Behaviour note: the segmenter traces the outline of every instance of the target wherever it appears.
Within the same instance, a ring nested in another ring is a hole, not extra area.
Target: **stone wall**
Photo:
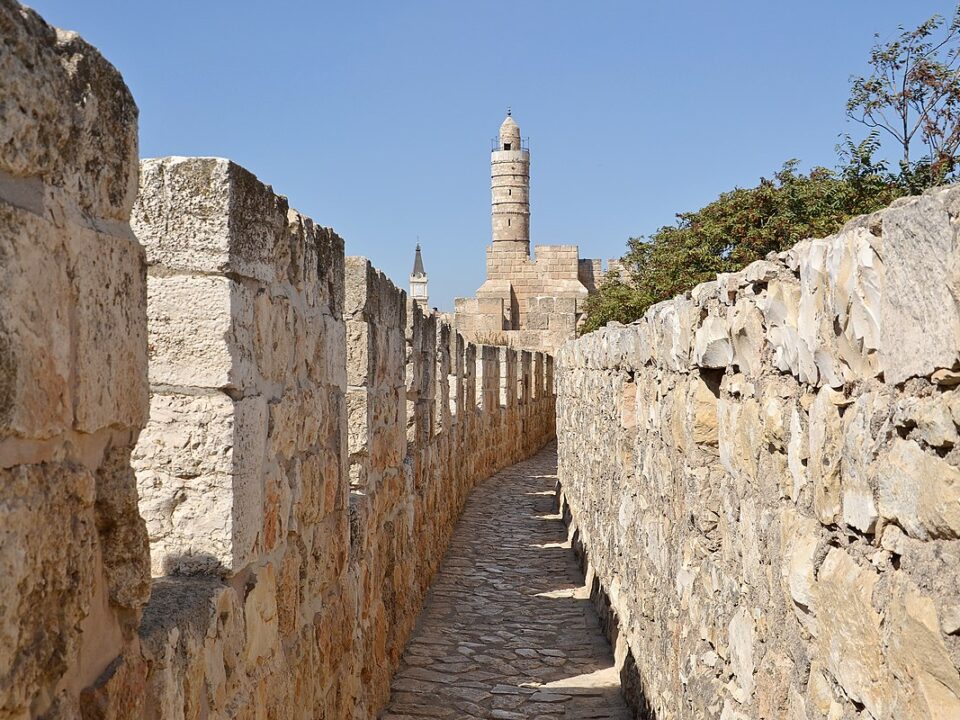
[[[467,338],[479,342],[494,342],[518,348],[537,349],[553,352],[566,341],[575,337],[577,323],[582,314],[582,303],[603,277],[600,260],[580,260],[577,245],[536,245],[536,259],[531,259],[525,243],[516,244],[498,241],[487,248],[487,280],[478,290],[475,298],[457,298],[455,302],[456,326]]]
[[[141,632],[149,667],[147,705],[158,718],[207,712],[227,717],[290,716],[370,719],[386,702],[392,675],[467,493],[476,481],[540,448],[552,435],[553,398],[542,393],[500,406],[500,365],[483,363],[473,377],[463,373],[464,343],[444,321],[424,313],[365,258],[344,257],[341,239],[288,207],[285,200],[245,170],[223,159],[166,158],[143,161],[133,228],[147,249],[151,416],[135,452],[142,511],[148,523],[155,583]],[[469,347],[479,358],[498,358],[497,347]],[[478,405],[467,398],[492,389],[496,401]],[[529,431],[523,443],[513,441],[526,424]]]
[[[505,392],[522,374],[515,352],[470,345],[441,318],[425,315],[364,259],[346,258],[341,238],[288,207],[286,200],[235,163],[215,158],[164,158],[137,163],[136,106],[117,72],[77,36],[54,29],[11,0],[0,0],[0,98],[16,99],[0,105],[0,596],[0,718],[373,718],[387,698],[391,676],[467,495],[476,482],[537,450],[554,435],[554,398],[547,392]],[[526,388],[546,383],[552,360],[539,353]]]
[[[33,12],[9,0],[0,0],[0,718],[106,716],[114,698],[129,697],[122,703],[131,718],[142,712],[145,665],[140,657],[137,633],[141,609],[149,593],[147,535],[139,513],[130,453],[147,415],[146,301],[143,252],[130,230],[129,219],[137,188],[137,107],[117,71],[78,36],[50,28]]]
[[[960,326],[957,224],[960,219],[960,189],[944,189],[898,202],[881,213],[855,220],[836,236],[809,241],[655,307],[633,326],[612,326],[567,345],[558,357],[558,426],[562,499],[576,542],[587,558],[595,597],[604,610],[633,701],[648,718],[941,719],[960,717],[960,434]]]

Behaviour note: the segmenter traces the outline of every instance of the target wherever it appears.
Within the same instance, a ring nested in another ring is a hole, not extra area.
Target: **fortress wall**
[[[147,250],[151,415],[135,452],[141,511],[147,523],[155,584],[140,634],[149,663],[148,704],[155,718],[193,716],[201,707],[234,716],[292,707],[299,701],[335,714],[348,707],[339,697],[353,689],[334,659],[353,643],[355,610],[344,582],[350,554],[347,472],[347,357],[344,316],[353,309],[345,304],[343,241],[298,213],[250,173],[225,159],[168,158],[143,161],[133,228]]]
[[[35,13],[9,0],[0,0],[0,239],[0,718],[106,716],[119,696],[131,717],[142,711],[142,686],[146,668],[140,656],[136,630],[149,592],[147,535],[139,513],[130,453],[147,415],[146,300],[143,251],[130,230],[129,219],[137,188],[137,108],[119,73],[80,37],[50,27]]]
[[[421,311],[365,259],[345,259],[342,239],[288,207],[286,200],[234,163],[216,158],[164,158],[137,163],[136,106],[117,72],[76,35],[55,30],[11,0],[0,0],[0,97],[17,99],[0,107],[0,571],[0,716],[14,718],[373,718],[387,697],[390,679],[467,494],[476,482],[539,449],[554,433],[554,399],[550,393],[498,401],[503,375],[517,377],[516,355],[468,343],[446,323]]]
[[[957,235],[960,190],[954,187],[899,201],[883,212],[853,221],[835,236],[809,241],[653,307],[633,326],[610,326],[565,346],[557,361],[558,424],[562,502],[575,539],[587,560],[595,598],[603,611],[634,701],[659,720],[706,718],[960,718],[960,434],[960,321]]]
[[[147,249],[151,417],[135,453],[142,509],[150,535],[155,582],[141,631],[148,666],[147,704],[156,718],[209,712],[227,717],[292,716],[369,719],[387,702],[392,675],[469,490],[479,480],[538,449],[553,435],[553,396],[541,393],[501,408],[499,348],[466,346],[444,321],[424,313],[365,258],[344,258],[342,240],[291,209],[270,188],[230,161],[201,158],[144,160],[133,225]],[[482,360],[471,375],[465,371],[463,357]],[[546,362],[541,355],[535,382],[543,382]],[[530,437],[515,441],[526,427]]]
[[[577,245],[536,246],[536,260],[532,260],[525,250],[505,249],[501,240],[487,248],[487,280],[477,293],[476,298],[457,298],[455,312],[457,328],[470,339],[479,342],[494,342],[515,347],[527,347],[553,352],[567,340],[575,336],[577,320],[589,290],[582,280],[594,283],[594,269],[599,270],[599,261],[579,260]]]

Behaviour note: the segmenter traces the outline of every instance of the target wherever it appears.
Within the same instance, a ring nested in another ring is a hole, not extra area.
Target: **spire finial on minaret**
[[[512,110],[511,106],[508,106],[507,111],[507,116],[510,117],[512,116]]]

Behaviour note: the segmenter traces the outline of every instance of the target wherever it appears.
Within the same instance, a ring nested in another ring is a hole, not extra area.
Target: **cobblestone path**
[[[392,697],[382,720],[404,720],[416,718],[496,718],[504,720],[548,720],[600,718],[627,720],[631,717],[621,698],[611,650],[601,630],[573,552],[566,540],[566,529],[555,510],[556,452],[553,444],[534,457],[509,468],[477,486],[470,497],[392,685]]]

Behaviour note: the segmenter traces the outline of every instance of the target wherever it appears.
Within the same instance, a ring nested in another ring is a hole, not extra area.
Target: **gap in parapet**
[[[0,715],[21,718],[325,717],[338,720],[372,718],[387,699],[391,674],[467,494],[476,481],[538,450],[553,434],[552,357],[468,344],[441,319],[425,316],[365,260],[346,262],[341,238],[296,212],[253,175],[225,159],[169,158],[137,162],[137,107],[118,72],[80,37],[50,28],[36,13],[9,0],[0,0],[0,42],[4,49],[0,88],[0,126],[8,133],[0,147],[0,630]]]
[[[208,158],[164,158],[142,161],[140,193],[131,224],[147,251],[151,415],[134,455],[141,505],[149,532],[158,603],[173,597],[197,609],[182,622],[162,620],[151,602],[142,638],[150,670],[152,700],[183,695],[183,689],[205,683],[214,709],[265,701],[268,707],[310,708],[327,717],[371,717],[388,699],[390,679],[466,497],[475,482],[536,451],[553,436],[552,356],[469,344],[440,315],[426,314],[365,258],[345,257],[341,238],[293,210],[250,173],[230,161]],[[198,671],[200,652],[209,657],[211,643],[224,668]],[[170,656],[179,658],[173,671],[158,672]]]

